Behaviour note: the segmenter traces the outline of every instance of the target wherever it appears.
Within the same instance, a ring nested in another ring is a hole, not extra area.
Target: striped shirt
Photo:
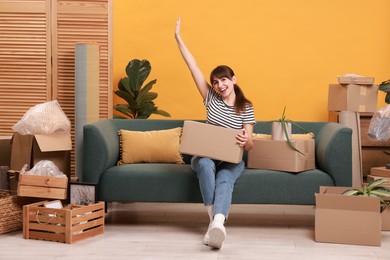
[[[206,122],[213,125],[236,129],[242,129],[244,124],[255,124],[254,110],[251,104],[247,103],[245,110],[239,114],[236,113],[234,106],[230,106],[226,104],[223,100],[221,95],[216,92],[213,88],[210,88],[206,97],[204,101],[206,108],[207,114],[207,118]]]

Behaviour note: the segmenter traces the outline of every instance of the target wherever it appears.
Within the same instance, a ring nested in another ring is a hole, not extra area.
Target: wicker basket
[[[19,196],[11,195],[5,191],[0,191],[0,234],[1,234],[22,229],[23,223],[23,207],[22,200]]]
[[[0,190],[0,234],[1,234],[13,231],[22,230],[23,226],[23,205],[24,205],[38,201],[37,199],[31,198],[25,198],[14,195],[10,195],[9,191]]]

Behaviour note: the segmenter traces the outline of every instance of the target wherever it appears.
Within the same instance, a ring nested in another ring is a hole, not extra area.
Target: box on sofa
[[[254,146],[248,153],[248,168],[275,170],[294,172],[299,172],[314,169],[315,167],[315,148],[313,139],[307,140],[291,140],[291,144],[300,151],[302,152],[302,154],[292,149],[285,140],[272,140],[257,138],[253,138]]]

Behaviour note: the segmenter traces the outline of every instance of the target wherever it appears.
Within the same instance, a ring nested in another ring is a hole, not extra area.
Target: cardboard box
[[[390,231],[390,207],[388,207],[381,213],[382,219],[382,231]]]
[[[28,197],[44,198],[59,199],[66,199],[67,197],[68,178],[56,177],[42,176],[38,176],[23,174],[19,174],[19,178],[17,192],[17,196]]]
[[[0,166],[10,166],[11,150],[11,136],[0,136]]]
[[[183,127],[183,131],[179,148],[180,153],[210,158],[233,163],[238,163],[242,160],[243,152],[243,148],[236,143],[236,137],[240,130],[231,129],[193,121],[185,121]]]
[[[30,170],[36,163],[42,160],[50,160],[65,174],[69,177],[70,175],[70,153],[72,146],[70,134],[55,134],[45,135],[41,134],[37,135],[23,135],[15,133],[12,138],[12,147],[10,169],[18,171],[26,164],[28,165]]]
[[[23,238],[28,239],[35,239],[60,242],[70,244],[104,233],[104,202],[101,202],[85,206],[68,206],[60,209],[54,208],[45,208],[44,205],[47,201],[45,201],[23,206]]]
[[[345,187],[320,187],[320,192],[315,194],[316,201],[315,216],[315,241],[320,242],[324,242],[348,244],[375,246],[381,246],[381,227],[382,217],[380,213],[380,197],[348,196],[341,195],[342,192],[351,188]]]
[[[371,86],[350,84],[346,85],[334,84],[329,84],[328,101],[328,111],[343,111],[366,112],[377,112],[377,107],[378,85],[369,85]]]
[[[389,178],[390,176],[390,169],[386,169],[386,167],[372,167],[370,171],[370,175],[375,176],[381,177],[385,177]]]
[[[248,158],[247,167],[250,168],[274,170],[293,172],[299,172],[314,169],[315,167],[315,143],[314,139],[304,140],[291,140],[292,145],[304,154],[302,154],[292,149],[285,140],[273,140],[256,138],[253,139],[254,147],[248,151]]]
[[[373,85],[374,83],[374,78],[372,77],[347,77],[341,76],[337,78],[339,79],[338,80],[339,84],[348,84],[365,85]]]

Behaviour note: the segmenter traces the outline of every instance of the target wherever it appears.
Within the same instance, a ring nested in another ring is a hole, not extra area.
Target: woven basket
[[[25,201],[26,200],[22,198],[15,195],[10,195],[8,192],[0,190],[0,234],[18,230],[21,230],[23,226],[23,206]]]

